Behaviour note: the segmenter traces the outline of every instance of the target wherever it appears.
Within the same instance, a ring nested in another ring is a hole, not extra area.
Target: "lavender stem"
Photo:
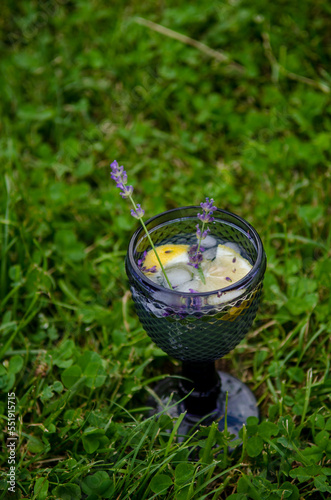
[[[173,288],[168,278],[162,263],[160,259],[156,249],[148,231],[141,217],[139,219],[148,239],[151,245],[157,259],[160,265],[161,269],[168,284],[171,290]],[[129,198],[133,206],[135,211],[137,211],[137,208],[133,199],[130,195]]]

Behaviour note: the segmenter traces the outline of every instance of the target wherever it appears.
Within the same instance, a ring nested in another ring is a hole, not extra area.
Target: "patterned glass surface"
[[[241,280],[217,291],[191,294],[178,292],[164,288],[152,282],[138,269],[137,262],[143,252],[151,248],[146,236],[140,229],[132,236],[126,261],[126,269],[136,310],[143,327],[154,342],[168,354],[182,361],[199,362],[209,362],[217,360],[232,350],[244,337],[251,326],[256,314],[261,296],[263,275],[266,267],[266,258],[261,241],[257,233],[247,222],[235,215],[218,209],[214,214],[215,222],[209,226],[212,230],[209,234],[215,237],[221,242],[236,242],[242,250],[242,255],[250,261],[254,268]],[[196,244],[195,227],[199,221],[196,216],[201,207],[187,207],[182,209],[171,210],[149,220],[146,224],[155,245],[170,243]]]

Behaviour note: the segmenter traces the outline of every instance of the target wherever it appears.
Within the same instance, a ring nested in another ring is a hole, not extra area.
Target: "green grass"
[[[17,5],[7,0],[2,4],[0,73],[1,109],[0,140],[1,177],[0,186],[0,367],[2,444],[6,445],[7,393],[15,392],[17,406],[16,491],[9,498],[54,499],[226,499],[327,499],[330,495],[330,339],[331,327],[330,201],[331,76],[329,72],[330,6],[323,0],[275,2],[245,0],[208,3],[176,1],[160,2],[85,0],[20,1]],[[109,163],[115,159],[126,167],[138,201],[143,205],[148,217],[174,207],[199,203],[207,196],[213,197],[217,205],[247,219],[260,232],[268,258],[263,303],[253,328],[242,343],[220,362],[222,367],[246,381],[258,397],[262,423],[251,420],[243,430],[238,448],[231,454],[228,449],[229,437],[212,426],[203,428],[191,439],[178,444],[170,416],[144,420],[146,401],[158,377],[179,371],[178,361],[171,360],[150,341],[137,320],[128,291],[124,262],[128,241],[137,224],[109,177]],[[226,62],[136,22],[138,16],[164,26],[228,55]],[[7,498],[7,453],[2,454],[0,498]],[[188,454],[200,448],[200,461],[189,461]]]

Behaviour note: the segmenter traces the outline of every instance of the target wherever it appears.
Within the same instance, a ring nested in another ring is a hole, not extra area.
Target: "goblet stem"
[[[183,362],[182,371],[183,378],[179,384],[179,391],[182,397],[187,396],[184,401],[184,405],[188,413],[199,416],[207,415],[216,410],[217,404],[217,400],[221,390],[221,379],[216,370],[214,362],[197,363],[189,362]]]

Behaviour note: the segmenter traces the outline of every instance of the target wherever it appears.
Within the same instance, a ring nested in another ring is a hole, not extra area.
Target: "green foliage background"
[[[207,3],[181,1],[25,0],[15,3],[4,0],[0,22],[0,99],[1,113],[0,136],[1,181],[0,186],[0,353],[1,425],[6,430],[7,392],[15,392],[17,400],[17,489],[11,498],[55,499],[104,498],[141,500],[154,498],[199,499],[322,499],[330,496],[330,344],[330,200],[331,88],[330,59],[331,7],[324,0],[302,1],[227,0]],[[244,379],[257,395],[263,422],[249,421],[241,436],[242,446],[228,454],[229,437],[213,427],[201,429],[193,441],[176,442],[169,416],[143,421],[145,399],[159,375],[178,372],[179,366],[151,343],[138,322],[130,300],[124,266],[127,244],[136,224],[109,178],[109,163],[115,159],[126,167],[137,198],[149,216],[182,205],[198,204],[209,195],[219,207],[238,213],[256,227],[264,242],[268,258],[263,304],[254,328],[241,345],[221,362],[223,367]],[[227,54],[224,63],[196,48],[142,25],[138,18],[148,19]],[[1,498],[6,498],[7,453],[3,454]],[[200,461],[188,461],[189,451],[200,448]],[[5,446],[6,432],[0,438]]]

